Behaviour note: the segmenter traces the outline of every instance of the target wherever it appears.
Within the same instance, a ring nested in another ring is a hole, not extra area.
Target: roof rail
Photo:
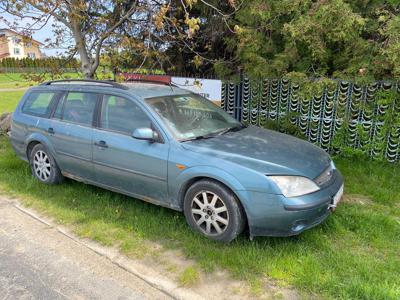
[[[58,80],[48,81],[41,84],[39,85],[44,86],[46,86],[54,84],[65,83],[73,83],[80,82],[84,83],[86,82],[93,85],[106,85],[115,88],[123,89],[125,90],[129,89],[129,88],[125,86],[114,81],[99,80],[87,79],[61,79],[63,80]]]
[[[171,82],[169,83],[152,79],[138,79],[134,78],[134,79],[131,78],[124,81],[125,83],[136,82],[145,83],[154,84],[158,84],[167,86],[178,87],[177,85]]]

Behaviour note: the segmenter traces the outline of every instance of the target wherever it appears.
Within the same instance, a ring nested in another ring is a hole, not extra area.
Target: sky
[[[49,20],[49,22],[41,29],[37,31],[34,31],[32,35],[33,39],[34,39],[45,44],[45,40],[49,38],[52,39],[54,35],[52,31],[52,26],[53,20]],[[65,52],[61,49],[50,49],[46,48],[43,46],[40,50],[48,56],[58,56]],[[6,18],[9,21],[13,21],[17,18],[9,14],[2,12],[2,17]],[[5,22],[0,19],[0,28],[8,28],[8,27],[5,23]],[[21,26],[23,26],[23,23],[21,23]]]

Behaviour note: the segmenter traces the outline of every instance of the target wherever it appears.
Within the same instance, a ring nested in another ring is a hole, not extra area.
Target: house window
[[[22,40],[17,37],[13,37],[12,40],[14,44],[19,44],[21,41]]]
[[[31,52],[33,53],[28,53],[27,56],[32,59],[35,59],[36,57],[35,53]]]
[[[14,55],[19,55],[20,53],[20,49],[18,48],[14,48]]]
[[[32,47],[32,42],[27,42],[26,45],[26,47]]]

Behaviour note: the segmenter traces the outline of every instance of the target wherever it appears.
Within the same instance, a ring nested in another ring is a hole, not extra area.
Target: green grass
[[[400,166],[366,160],[356,160],[336,159],[336,164],[345,176],[345,191],[347,200],[342,202],[335,213],[323,224],[296,237],[284,238],[257,238],[251,242],[243,235],[229,245],[224,245],[210,241],[191,231],[180,213],[153,205],[101,189],[69,180],[58,186],[49,186],[38,183],[31,175],[27,164],[16,158],[6,138],[2,137],[0,141],[0,188],[3,192],[17,196],[27,205],[55,218],[57,222],[70,226],[80,236],[87,237],[106,245],[116,245],[125,253],[139,256],[150,252],[145,241],[155,241],[162,244],[166,248],[179,249],[189,258],[193,259],[201,269],[205,271],[223,268],[227,270],[237,278],[247,280],[252,286],[261,287],[260,279],[267,277],[274,280],[280,285],[292,285],[307,296],[315,294],[320,298],[363,299],[400,299]],[[194,274],[181,275],[183,282]],[[7,107],[12,108],[11,103]]]
[[[0,84],[23,80],[21,76],[23,74],[19,73],[0,73]]]
[[[34,82],[27,81],[22,77],[22,73],[0,73],[0,89],[1,89],[22,88],[31,86],[35,84]]]
[[[12,112],[19,101],[22,97],[25,92],[25,90],[20,90],[18,91],[0,91],[0,115],[4,112]]]
[[[199,272],[196,267],[192,266],[188,266],[190,267],[185,268],[183,272],[180,274],[178,279],[179,283],[183,286],[192,286],[199,282],[200,276]]]
[[[23,78],[23,74],[21,73],[0,73],[0,89],[24,88],[31,86],[37,85],[37,83],[32,81],[27,81],[27,80]],[[80,78],[81,76],[80,74],[74,73],[65,73],[61,75],[64,78]],[[47,77],[46,75],[46,80],[51,80],[51,78],[49,74]]]

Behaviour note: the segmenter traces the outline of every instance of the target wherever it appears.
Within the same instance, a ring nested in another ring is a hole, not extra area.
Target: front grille
[[[316,177],[314,181],[320,186],[324,185],[325,184],[331,180],[333,173],[334,168],[331,163],[331,165],[327,168],[317,177]]]

